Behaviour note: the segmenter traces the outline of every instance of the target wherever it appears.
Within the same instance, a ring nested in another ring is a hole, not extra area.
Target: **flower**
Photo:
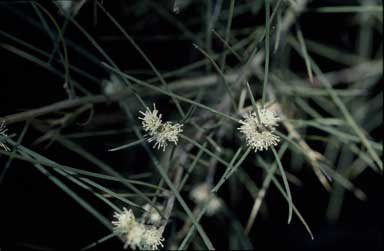
[[[123,208],[123,210],[121,213],[115,212],[114,216],[116,219],[116,221],[111,221],[114,226],[114,232],[119,236],[120,236],[125,243],[124,248],[130,247],[132,249],[136,249],[136,247],[140,247],[141,243],[141,238],[145,231],[145,227],[136,221],[135,216],[130,209]]]
[[[140,111],[140,112],[143,116],[144,117],[139,117],[140,120],[142,120],[142,126],[144,130],[149,134],[147,135],[153,136],[157,131],[162,124],[162,120],[161,119],[162,115],[160,114],[158,114],[158,110],[156,108],[155,104],[153,104],[153,111],[152,111],[147,107],[145,112]]]
[[[223,204],[222,200],[216,196],[212,196],[212,197],[208,202],[207,206],[206,213],[208,216],[211,216],[215,214],[222,208]]]
[[[182,130],[183,125],[178,123],[168,122],[163,123],[161,119],[162,115],[158,113],[154,103],[153,108],[153,112],[147,107],[145,112],[139,111],[144,116],[138,118],[142,121],[142,125],[143,129],[147,132],[147,136],[149,136],[147,139],[148,142],[155,142],[153,147],[158,149],[162,148],[164,152],[168,142],[172,142],[176,145],[178,141],[178,137]]]
[[[280,119],[275,113],[266,109],[259,109],[259,118],[255,112],[244,115],[244,120],[239,121],[242,125],[238,128],[245,136],[246,141],[248,146],[252,148],[255,152],[260,151],[267,150],[270,146],[275,146],[279,143],[280,139],[278,136],[273,134]]]
[[[142,243],[143,239],[144,234],[145,236],[146,231],[145,226],[142,224],[135,222],[133,223],[132,223],[128,233],[123,236],[123,240],[125,241],[124,248],[127,248],[128,246],[132,249],[135,250],[138,246],[138,248],[142,249],[143,245]]]
[[[280,120],[279,116],[277,116],[277,114],[269,110],[265,109],[259,109],[260,121],[260,123],[264,125],[265,127],[269,127],[274,129],[278,124],[278,123]],[[257,116],[256,113],[251,113],[254,115],[252,116]]]
[[[164,241],[164,238],[162,236],[162,232],[161,230],[154,227],[149,227],[145,232],[142,240],[144,250],[145,249],[157,250],[159,246],[162,247],[164,246],[162,242]]]
[[[112,223],[114,226],[114,231],[118,234],[125,234],[130,230],[131,226],[131,224],[135,222],[136,220],[132,210],[128,210],[125,208],[123,208],[123,213],[122,211],[121,213],[115,212],[114,216],[116,219],[116,221],[112,221]]]
[[[106,95],[112,95],[117,94],[126,89],[126,87],[122,81],[116,75],[112,74],[111,73],[110,79],[106,80],[102,81],[103,91]]]
[[[148,142],[156,141],[153,147],[158,149],[163,148],[163,152],[168,144],[168,142],[172,142],[176,145],[177,145],[178,139],[178,135],[183,131],[182,129],[183,125],[178,123],[166,122],[165,124],[161,124],[161,125],[158,130],[153,135],[153,136],[148,139]]]
[[[210,191],[210,187],[205,183],[203,183],[198,185],[193,188],[190,194],[191,199],[197,204],[204,205],[206,206],[206,213],[209,217],[215,214],[221,209],[223,204],[222,200]]]
[[[164,239],[162,236],[162,231],[153,226],[147,225],[137,221],[133,212],[129,209],[123,208],[123,212],[115,212],[114,217],[117,219],[111,222],[114,226],[113,229],[117,236],[118,236],[125,242],[124,247],[125,248],[129,247],[134,250],[137,248],[146,250],[150,249],[155,250],[159,247],[163,247],[162,241],[163,243]]]
[[[255,152],[260,151],[267,150],[271,145],[276,146],[280,140],[278,136],[275,135],[268,131],[260,132],[262,133],[253,130],[253,129],[249,130],[249,128],[244,128],[240,130],[245,134],[245,135],[247,143],[248,146],[252,148]]]
[[[201,203],[206,201],[209,199],[210,195],[209,187],[206,183],[202,183],[202,184],[197,185],[191,190],[190,194],[190,198],[196,203]]]
[[[0,123],[0,147],[4,149],[5,151],[9,151],[10,150],[8,146],[5,143],[2,138],[2,137],[6,138],[7,136],[6,132],[7,130],[6,126],[5,128],[5,123],[4,121]]]
[[[146,212],[143,214],[142,218],[148,222],[150,224],[155,224],[153,225],[160,223],[160,222],[162,218],[158,211],[152,206],[149,204],[145,204],[144,207],[143,207]],[[163,210],[163,208],[162,206],[158,206],[156,207],[160,210]]]

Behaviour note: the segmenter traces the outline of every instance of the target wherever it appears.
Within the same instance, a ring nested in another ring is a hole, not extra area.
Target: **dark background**
[[[308,167],[298,175],[303,182],[303,187],[292,191],[295,203],[311,228],[315,237],[312,242],[299,221],[295,217],[290,225],[286,225],[287,211],[286,203],[275,188],[271,188],[267,196],[268,214],[259,216],[249,236],[256,250],[382,250],[383,232],[383,178],[368,171],[363,173],[355,182],[356,186],[362,188],[368,197],[367,201],[360,201],[350,193],[346,191],[340,219],[337,223],[327,223],[324,217],[329,197]],[[0,250],[76,250],[106,234],[107,230],[83,209],[29,164],[21,161],[14,161],[0,186]],[[16,113],[23,110],[35,108],[68,98],[62,88],[62,80],[45,69],[0,48],[0,101],[0,116]],[[152,10],[144,15],[137,14],[130,8],[130,4],[123,5],[104,0],[104,5],[117,19],[123,23],[128,32],[136,37],[139,44],[161,70],[171,70],[194,61],[199,57],[188,39],[174,40],[150,39],[151,36],[179,34],[178,30],[171,26]],[[136,51],[125,41],[102,13],[98,13],[98,22],[94,24],[91,4],[85,6],[76,18],[97,40],[122,69],[137,69],[148,68]],[[356,31],[350,24],[353,14],[320,14],[306,13],[299,20],[306,37],[347,50],[353,50],[355,45]],[[28,3],[13,3],[2,1],[0,5],[0,29],[45,49],[52,49],[51,41],[44,31],[39,30],[28,22],[25,18],[37,19]],[[56,144],[40,144],[32,146],[34,150],[60,163],[91,170],[91,166],[85,161]],[[123,161],[105,153],[106,149],[121,139],[108,138],[107,144],[102,137],[91,142],[79,141],[85,148],[115,166],[119,166]],[[217,249],[226,247],[226,242],[219,233],[226,233],[227,221],[219,217],[202,220],[208,233],[215,233],[212,239]],[[96,105],[95,110],[101,114],[110,114],[111,119],[101,124],[101,128],[114,128],[123,126],[124,117],[116,104]],[[109,73],[69,51],[70,59],[99,79],[107,78]],[[237,201],[231,210],[245,223],[254,200],[248,196]],[[100,56],[92,46],[73,26],[69,26],[65,35]],[[115,237],[93,250],[121,250],[123,244]],[[258,22],[264,18],[246,15],[234,20],[234,28],[254,22]],[[194,5],[189,9],[175,16],[184,21],[199,14],[199,9]],[[34,141],[41,134],[31,127],[22,145],[30,146]],[[337,69],[341,66],[318,57],[320,64],[328,63],[325,71]],[[9,128],[9,134],[19,134],[24,123],[18,123]],[[99,205],[100,211],[111,219],[113,213],[103,205]],[[98,86],[84,79],[84,84],[95,92],[99,90]],[[335,1],[314,1],[311,7],[326,5]],[[84,193],[85,198],[96,206],[99,202],[92,197]],[[63,23],[63,18],[56,15],[54,7],[47,4],[47,8]],[[87,130],[88,128],[73,126],[69,131]],[[0,42],[13,44],[10,40],[0,35]],[[1,167],[7,161],[6,156],[0,156]],[[106,39],[111,36],[118,36],[120,39]],[[137,149],[136,156],[140,157],[141,151]],[[356,1],[346,1],[352,6]],[[203,28],[196,26],[196,33]],[[169,3],[161,2],[171,7]],[[130,168],[134,169],[132,162]]]

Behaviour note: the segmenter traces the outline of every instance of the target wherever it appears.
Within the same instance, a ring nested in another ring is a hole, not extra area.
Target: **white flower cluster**
[[[205,183],[204,183],[197,185],[191,190],[190,194],[190,198],[197,204],[199,204],[205,206],[205,204],[208,203],[206,206],[207,206],[206,213],[209,217],[215,214],[222,208],[223,204],[222,200],[210,191],[210,187]]]
[[[139,111],[144,116],[139,118],[142,122],[142,127],[147,133],[148,138],[148,142],[155,142],[154,147],[158,149],[162,148],[164,152],[168,142],[172,142],[176,145],[178,141],[178,137],[182,130],[183,125],[178,123],[168,122],[163,123],[161,119],[162,115],[158,113],[154,103],[153,108],[153,112],[147,107],[145,112]]]
[[[6,132],[7,130],[5,126],[5,124],[6,123],[2,122],[0,124],[0,136],[6,138],[4,137],[8,137],[7,136]],[[0,147],[4,149],[5,151],[9,151],[10,150],[7,145],[2,141],[4,140],[0,138]]]
[[[125,90],[126,88],[126,87],[122,81],[114,74],[111,74],[110,79],[106,80],[104,80],[102,84],[103,88],[103,92],[107,95],[110,95],[117,94]]]
[[[145,204],[143,208],[145,211],[142,216],[142,217],[146,222],[150,224],[155,225],[159,224],[162,218],[158,211],[152,206],[149,204]],[[156,205],[157,209],[161,211],[164,209],[163,206],[160,205]]]
[[[156,250],[160,247],[163,247],[163,243],[164,239],[162,236],[162,231],[154,226],[150,225],[146,225],[137,221],[132,211],[125,208],[124,207],[122,213],[115,212],[114,216],[116,220],[111,222],[114,226],[114,231],[125,243],[124,248],[129,247],[134,250],[138,248],[142,250]]]
[[[273,133],[276,129],[280,120],[279,116],[272,111],[264,108],[258,108],[258,114],[255,112],[251,112],[245,115],[244,114],[244,119],[239,121],[240,124],[239,131],[244,134],[248,146],[252,148],[256,152],[266,150],[272,146],[276,146],[280,142],[280,138]],[[156,108],[155,104],[153,104],[153,110],[150,110],[147,106],[145,112],[139,111],[143,116],[138,118],[142,121],[142,128],[146,131],[147,141],[150,142],[154,142],[154,148],[166,150],[165,149],[170,141],[176,145],[178,141],[179,135],[183,130],[183,124],[168,122],[162,123],[162,116]]]
[[[252,148],[255,152],[260,151],[266,150],[272,146],[276,146],[280,140],[280,139],[277,135],[273,134],[280,119],[275,113],[266,109],[258,109],[259,113],[259,118],[255,112],[249,113],[244,116],[244,120],[239,121],[242,125],[238,128],[245,136],[246,141],[248,146]]]

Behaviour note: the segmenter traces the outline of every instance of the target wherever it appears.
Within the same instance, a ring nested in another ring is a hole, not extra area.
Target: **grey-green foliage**
[[[362,201],[369,195],[353,183],[355,179],[367,171],[382,175],[382,141],[375,133],[382,125],[382,92],[374,93],[382,76],[382,40],[376,38],[382,36],[382,6],[380,1],[361,1],[360,5],[348,6],[327,6],[308,8],[309,1],[224,1],[174,1],[172,10],[164,1],[138,1],[129,5],[128,13],[133,13],[139,17],[151,13],[177,31],[176,35],[165,34],[161,39],[173,41],[190,41],[190,49],[182,57],[194,52],[199,58],[189,59],[189,64],[166,70],[153,62],[153,55],[141,48],[140,39],[122,19],[118,19],[101,1],[88,2],[77,1],[70,11],[61,11],[58,15],[50,12],[50,7],[39,3],[20,3],[31,7],[30,12],[24,13],[15,5],[6,5],[2,3],[0,7],[21,18],[26,26],[46,32],[53,49],[41,48],[5,30],[0,30],[0,36],[7,39],[0,43],[0,47],[60,77],[65,84],[63,91],[69,99],[18,114],[10,114],[3,117],[9,131],[17,135],[17,141],[3,130],[0,136],[0,152],[7,161],[2,166],[0,182],[7,178],[7,171],[18,161],[28,162],[105,226],[105,236],[85,241],[91,243],[82,249],[90,249],[115,237],[110,218],[75,192],[80,188],[93,195],[113,211],[119,212],[123,206],[142,212],[145,202],[156,208],[163,220],[155,226],[172,229],[166,237],[166,247],[214,249],[215,244],[210,239],[218,233],[207,232],[200,220],[206,215],[210,201],[200,204],[189,203],[188,193],[196,184],[205,182],[215,196],[222,197],[222,210],[212,217],[229,217],[234,226],[222,239],[230,241],[223,246],[251,248],[252,241],[247,235],[236,232],[250,232],[268,194],[270,186],[275,186],[287,203],[289,223],[296,215],[312,239],[316,238],[295,203],[295,192],[305,181],[295,176],[304,169],[311,169],[319,180],[318,187],[329,190],[330,198],[327,206],[327,220],[337,221],[340,215],[345,191],[349,191]],[[281,118],[279,129],[280,145],[269,149],[263,153],[250,151],[238,129],[242,114],[254,109],[260,123],[259,106],[277,110]],[[317,41],[307,37],[306,31],[297,21],[300,15],[316,15],[324,19],[329,13],[340,16],[340,20],[353,17],[358,31],[354,43],[355,50],[348,50],[325,39]],[[102,43],[78,21],[77,15],[93,5],[99,19],[130,47],[134,49],[147,65],[143,68],[123,69],[107,51],[108,43]],[[177,145],[170,144],[165,152],[155,150],[140,126],[139,113],[159,100],[167,106],[169,113],[162,117],[185,124]],[[125,128],[113,128],[66,132],[85,111],[93,110],[92,105],[116,101],[126,124]],[[68,154],[76,153],[93,167],[94,171],[87,171],[73,163],[62,164],[49,157],[35,151],[33,144],[24,144],[23,139],[30,134],[40,141],[62,145]],[[245,223],[241,221],[227,195],[218,192],[222,186],[251,195],[253,207],[244,210],[251,213]],[[93,65],[94,71],[103,71],[121,82],[121,89],[107,97],[102,81],[71,58],[74,53]],[[42,115],[49,115],[67,108],[62,118],[54,120],[55,125],[43,131],[35,121]],[[97,155],[82,146],[83,140],[99,142],[101,137],[111,149]],[[264,17],[264,24],[250,23],[245,27],[234,26],[234,20],[243,18]],[[87,44],[78,44],[65,32],[68,27],[75,29],[87,40]],[[118,166],[108,163],[106,155],[123,156],[126,160]],[[147,167],[134,154],[138,147],[145,150]],[[183,14],[195,8],[201,10],[199,15],[183,20]],[[340,69],[328,72],[324,63],[328,60],[338,65]],[[114,136],[125,137],[125,144],[112,146]],[[13,123],[25,123],[22,132],[13,131]],[[134,165],[139,174],[133,175],[123,166]],[[31,125],[41,132],[38,136],[30,131]],[[252,180],[256,173],[263,182]],[[222,45],[219,49],[213,46],[215,41]],[[291,66],[293,57],[299,64]],[[51,83],[62,89],[62,83]],[[164,206],[164,211],[157,208],[160,203]]]

